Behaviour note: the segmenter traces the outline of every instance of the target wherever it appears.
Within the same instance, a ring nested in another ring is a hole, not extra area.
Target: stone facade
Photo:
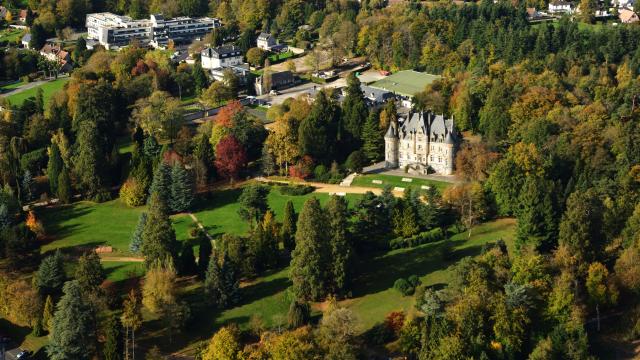
[[[385,166],[389,168],[400,168],[405,169],[409,172],[425,174],[434,172],[438,174],[449,175],[453,174],[456,147],[458,140],[458,135],[455,129],[453,119],[447,119],[442,115],[435,115],[429,112],[417,112],[409,115],[407,119],[397,124],[391,124],[385,136]]]

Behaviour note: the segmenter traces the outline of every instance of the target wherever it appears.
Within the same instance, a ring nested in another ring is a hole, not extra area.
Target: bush
[[[364,155],[360,150],[356,150],[349,155],[345,163],[345,167],[351,171],[358,173],[362,172],[362,170],[366,162],[366,159]]]
[[[129,206],[134,207],[144,205],[146,198],[146,190],[143,184],[132,178],[130,178],[123,184],[120,190],[120,197],[124,203]]]
[[[407,280],[414,288],[414,289],[421,285],[421,281],[417,275],[411,275]]]
[[[323,182],[328,182],[330,179],[331,175],[325,165],[318,165],[314,170],[314,177],[316,181]]]
[[[47,159],[46,148],[42,148],[23,154],[20,159],[20,166],[23,171],[29,170],[33,175],[41,174],[44,167],[46,167]]]
[[[402,278],[401,278],[397,280],[396,280],[393,287],[398,291],[404,296],[408,296],[413,294],[415,290],[415,288],[406,280]]]
[[[409,248],[428,243],[432,242],[436,242],[445,239],[445,236],[442,228],[435,228],[428,231],[419,233],[419,234],[406,238],[399,237],[395,238],[390,241],[390,246],[392,249]]]
[[[300,196],[308,194],[314,191],[316,189],[312,186],[306,185],[284,185],[286,186],[281,186],[279,190],[282,195],[296,196]]]

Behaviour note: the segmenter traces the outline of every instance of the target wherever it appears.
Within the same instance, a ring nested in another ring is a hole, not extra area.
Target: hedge
[[[44,167],[46,167],[47,161],[47,153],[46,148],[41,148],[21,155],[20,164],[22,171],[29,170],[33,176],[41,174]]]
[[[285,186],[281,186],[279,190],[282,195],[297,196],[305,195],[310,193],[314,191],[316,189],[312,186],[306,185],[283,185]]]
[[[442,229],[438,227],[428,231],[420,233],[411,237],[405,238],[400,237],[390,240],[390,246],[392,249],[409,248],[417,246],[422,244],[439,241],[445,239],[444,233]]]

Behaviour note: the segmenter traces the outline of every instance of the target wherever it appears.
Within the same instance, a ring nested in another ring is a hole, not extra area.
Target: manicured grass
[[[37,88],[42,88],[44,92],[44,96],[45,104],[47,103],[54,93],[62,89],[69,80],[68,76],[65,78],[60,78],[30,89],[12,95],[8,95],[7,98],[11,103],[13,105],[20,105],[26,100],[31,97],[35,97],[37,93]]]
[[[352,309],[359,320],[361,331],[366,331],[382,320],[391,311],[414,311],[414,296],[403,296],[393,288],[393,284],[398,278],[413,275],[420,276],[422,283],[431,286],[442,287],[451,280],[452,272],[450,266],[465,256],[474,256],[479,254],[484,244],[502,239],[507,243],[510,253],[512,249],[515,229],[515,219],[501,219],[476,226],[469,239],[466,233],[458,234],[447,240],[423,245],[410,249],[395,250],[375,256],[363,258],[357,266],[359,273],[354,281],[353,298],[341,301],[341,305]],[[259,317],[265,326],[275,328],[286,317],[292,297],[288,289],[291,284],[288,277],[289,267],[259,278],[250,284],[243,286],[241,292],[241,305],[221,312],[202,305],[199,285],[188,289],[190,303],[195,304],[197,308],[192,310],[198,314],[192,331],[198,334],[199,339],[207,339],[219,327],[232,322],[237,324],[243,329],[249,329],[252,316]],[[453,245],[453,252],[449,261],[443,261],[439,249],[447,245]],[[314,314],[319,315],[319,304],[314,304]]]
[[[288,52],[269,55],[269,59],[272,65],[273,64],[278,63],[294,57],[294,53],[291,51],[286,51]]]
[[[414,296],[403,296],[393,288],[393,283],[400,278],[406,278],[412,275],[418,275],[423,283],[429,286],[443,286],[451,280],[452,270],[448,267],[466,256],[474,256],[479,254],[481,249],[484,244],[502,239],[507,243],[511,253],[512,249],[516,222],[512,219],[500,219],[475,227],[469,239],[466,232],[454,236],[447,240],[423,245],[410,249],[403,249],[392,251],[372,259],[366,259],[360,263],[359,268],[363,275],[358,278],[353,289],[354,299],[346,300],[343,304],[352,309],[359,317],[364,329],[368,329],[378,322],[382,321],[385,315],[392,311],[413,311]],[[453,245],[453,254],[450,261],[443,261],[440,250],[447,245]]]
[[[123,154],[132,153],[134,146],[134,144],[130,136],[123,136],[116,139],[116,147],[118,150],[118,154]]]
[[[129,279],[130,278],[144,275],[144,264],[141,262],[103,262],[102,265],[105,270],[107,275],[107,279],[113,282],[117,282]]]
[[[20,80],[13,83],[2,86],[2,87],[0,90],[3,93],[17,88],[27,83],[23,82],[25,81]]]
[[[360,175],[356,177],[352,183],[352,186],[383,188],[388,185],[392,187],[400,187],[405,188],[409,187],[414,188],[421,189],[421,186],[432,186],[441,192],[447,187],[451,185],[451,183],[433,180],[418,178],[413,178],[409,175],[405,176],[401,176],[377,174],[371,175]],[[402,182],[403,177],[412,178],[412,182]],[[378,180],[382,181],[382,184],[377,184],[373,183],[374,180]]]
[[[45,210],[41,215],[47,234],[53,238],[52,242],[42,246],[41,251],[45,252],[57,249],[78,249],[83,250],[93,248],[100,245],[109,245],[113,247],[114,255],[131,255],[128,248],[130,237],[136,226],[139,215],[145,208],[130,208],[117,199],[108,202],[97,204],[92,202],[84,201],[65,206]]]
[[[16,43],[20,41],[24,33],[24,30],[20,29],[12,28],[7,28],[1,31],[0,32],[0,42],[2,42],[6,41],[12,43]]]

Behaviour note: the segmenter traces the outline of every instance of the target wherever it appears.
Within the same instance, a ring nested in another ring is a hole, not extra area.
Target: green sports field
[[[369,85],[372,87],[386,90],[400,95],[409,96],[413,96],[419,92],[424,91],[425,87],[441,77],[441,76],[409,70],[400,71]]]

